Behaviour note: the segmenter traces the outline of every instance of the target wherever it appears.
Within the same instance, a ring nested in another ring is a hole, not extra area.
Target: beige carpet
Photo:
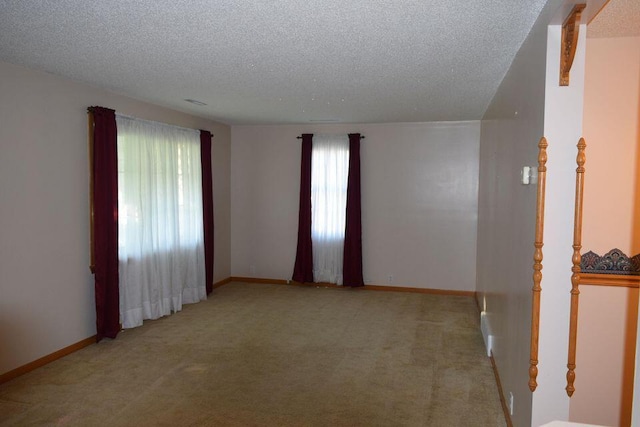
[[[214,291],[207,302],[186,306],[182,312],[121,333],[116,340],[105,340],[0,386],[0,425],[179,426],[505,426],[492,369],[484,351],[475,304],[471,297],[238,283],[231,283]]]

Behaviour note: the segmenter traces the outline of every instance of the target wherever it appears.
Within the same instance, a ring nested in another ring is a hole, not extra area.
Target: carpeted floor
[[[490,362],[484,350],[475,303],[471,297],[240,283],[232,283],[215,290],[206,302],[185,306],[184,310],[167,318],[146,322],[142,327],[122,332],[116,340],[105,340],[0,386],[0,425],[181,426],[504,426],[505,422]]]

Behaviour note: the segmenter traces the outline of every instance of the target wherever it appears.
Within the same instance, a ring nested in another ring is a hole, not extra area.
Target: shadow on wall
[[[630,295],[627,301],[627,314],[625,344],[624,374],[623,378],[634,378],[636,341],[637,337],[638,315],[638,289],[630,289]],[[638,99],[636,145],[636,155],[635,178],[633,228],[632,233],[631,250],[634,255],[640,253],[640,74],[639,72]],[[622,387],[622,393],[623,399],[621,411],[621,422],[627,422],[631,425],[631,415],[633,405],[634,381],[624,381]]]
[[[638,108],[637,113],[638,115],[636,123],[637,125],[636,140],[637,138],[636,153],[635,181],[633,227],[632,234],[631,249],[632,257],[636,254],[640,253],[640,75],[639,73],[638,98]]]
[[[620,425],[630,427],[631,423],[634,387],[635,357],[638,317],[638,289],[627,289],[628,292],[625,325],[625,333],[623,359],[623,374],[622,378],[632,380],[623,380],[622,385],[620,416]]]

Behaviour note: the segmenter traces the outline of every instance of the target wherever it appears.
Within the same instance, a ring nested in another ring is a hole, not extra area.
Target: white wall
[[[576,144],[581,134],[584,67],[584,28],[581,33],[569,87],[559,87],[560,26],[547,24],[561,20],[570,9],[559,9],[563,2],[548,2],[520,50],[487,111],[482,124],[480,159],[478,258],[478,288],[495,342],[493,351],[507,400],[512,392],[514,397],[514,426],[540,425],[553,420],[568,420],[569,400],[564,390],[568,338],[570,277]],[[548,140],[547,185],[545,218],[543,274],[541,301],[537,388],[533,395],[528,388],[532,273],[536,207],[536,187],[520,185],[520,171],[523,166],[537,166],[538,141],[544,135]]]
[[[536,185],[521,185],[520,172],[523,166],[537,167],[538,141],[543,136],[544,110],[545,63],[547,40],[545,16],[548,20],[549,11],[543,14],[525,41],[500,86],[482,121],[480,152],[479,217],[478,223],[477,288],[494,340],[493,353],[507,401],[511,392],[514,397],[513,423],[517,426],[531,426],[531,394],[527,385],[528,380],[533,250],[535,231]]]
[[[9,371],[95,334],[95,308],[92,277],[89,271],[89,258],[87,114],[87,106],[99,105],[138,117],[189,127],[206,129],[214,132],[213,148],[215,236],[215,281],[230,276],[229,172],[230,162],[230,130],[228,126],[148,104],[51,75],[0,62],[0,344],[0,374]]]
[[[293,271],[297,238],[300,168],[300,140],[295,138],[302,133],[336,133],[359,132],[366,136],[361,145],[362,180],[363,261],[365,283],[370,284],[471,291],[475,289],[475,258],[476,236],[479,122],[457,122],[451,123],[377,124],[287,126],[232,126],[231,206],[232,222],[231,275],[276,279],[290,279]]]
[[[569,420],[569,399],[565,390],[566,382],[571,281],[571,266],[574,218],[575,192],[576,146],[582,134],[586,24],[580,26],[575,57],[571,71],[570,86],[558,85],[561,39],[561,25],[550,26],[548,32],[545,102],[544,133],[549,141],[546,203],[545,208],[545,238],[540,318],[539,365],[539,388],[533,396],[533,411],[532,424],[537,426],[555,420]]]

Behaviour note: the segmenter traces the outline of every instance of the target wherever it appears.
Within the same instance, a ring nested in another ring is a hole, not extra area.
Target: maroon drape
[[[360,142],[361,136],[358,132],[354,134],[349,134],[349,168],[347,194],[346,217],[344,250],[343,271],[343,285],[348,286],[355,287],[364,285],[363,277],[362,256],[362,240],[361,207],[360,148]]]
[[[212,134],[208,131],[200,130],[201,154],[202,176],[203,212],[203,223],[204,239],[206,290],[207,294],[211,293],[213,289],[214,233],[214,223],[212,183],[212,172],[211,153],[212,147],[211,142]]]
[[[115,338],[120,329],[118,258],[118,199],[117,176],[117,134],[115,114],[114,110],[101,107],[90,107],[89,111],[93,116],[93,156],[92,160],[93,176],[93,205],[94,267],[96,314],[97,342],[104,337]]]
[[[302,283],[307,282],[313,282],[313,258],[311,232],[311,172],[312,150],[312,142],[313,134],[302,134],[301,172],[299,208],[298,237],[296,257],[292,280]]]

